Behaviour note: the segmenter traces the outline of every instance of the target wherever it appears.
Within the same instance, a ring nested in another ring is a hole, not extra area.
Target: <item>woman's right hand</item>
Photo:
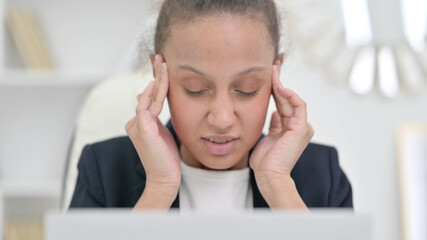
[[[155,204],[157,198],[163,197],[173,201],[177,194],[181,180],[180,155],[175,141],[169,130],[159,121],[158,117],[161,112],[169,87],[169,79],[167,66],[161,55],[156,55],[155,60],[155,80],[150,83],[142,93],[138,95],[138,105],[136,109],[136,116],[129,121],[126,125],[126,130],[143,164],[146,174],[146,186],[143,195],[137,205],[148,191],[151,199]],[[152,196],[152,194],[158,194],[163,196]]]

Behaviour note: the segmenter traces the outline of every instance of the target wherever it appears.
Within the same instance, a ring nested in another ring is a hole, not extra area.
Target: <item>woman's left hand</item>
[[[284,208],[299,208],[305,206],[296,189],[295,184],[291,177],[291,172],[302,153],[307,146],[314,134],[313,128],[307,121],[307,113],[306,104],[296,93],[289,89],[284,88],[279,79],[279,70],[277,65],[273,65],[272,82],[272,92],[276,105],[278,111],[273,113],[270,124],[269,134],[258,143],[249,160],[250,166],[254,171],[258,187],[261,193],[271,207]]]

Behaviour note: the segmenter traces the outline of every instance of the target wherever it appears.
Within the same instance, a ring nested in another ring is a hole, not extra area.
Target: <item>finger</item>
[[[169,80],[168,71],[166,63],[162,63],[161,66],[161,75],[160,80],[158,83],[157,92],[155,92],[155,97],[152,98],[150,107],[150,111],[153,117],[156,117],[161,113],[164,103],[169,87]]]
[[[155,85],[156,85],[154,81],[151,81],[141,95],[140,97],[139,95],[139,100],[138,104],[136,108],[136,114],[137,114],[143,111],[146,111],[150,105],[151,101],[151,98],[153,94],[155,89]]]
[[[162,78],[161,71],[162,73],[161,66],[164,61],[164,59],[162,55],[158,54],[155,57],[155,65],[154,63],[155,71],[155,80],[157,83],[157,85],[154,96],[153,97],[153,101],[155,101],[157,96],[158,86],[160,86],[161,80],[162,82]]]
[[[133,127],[136,121],[136,117],[134,117],[126,123],[125,128],[125,129],[129,136],[131,130]]]
[[[161,75],[162,73],[161,81],[158,88],[158,98],[159,100],[162,104],[163,106],[163,103],[167,95],[169,88],[169,75],[168,68],[166,63],[162,63],[161,67],[162,71]]]
[[[280,132],[282,131],[281,124],[281,118],[278,112],[276,110],[272,115],[270,123],[269,131],[269,135],[272,134],[282,133]]]
[[[278,59],[274,61],[273,64],[277,66],[279,75],[280,76],[281,65],[281,61]]]
[[[307,121],[307,107],[305,101],[304,101],[293,91],[287,88],[281,87],[279,87],[278,90],[279,95],[287,99],[287,100],[293,108],[294,114],[294,116],[298,119],[303,121]]]
[[[272,89],[273,95],[276,105],[278,112],[282,117],[291,117],[294,115],[294,111],[293,107],[286,97],[281,96],[278,91],[279,89],[283,88],[282,84],[280,83],[278,71],[278,67],[275,65],[273,65],[272,82]]]
[[[311,124],[309,122],[308,124],[308,135],[310,139],[312,139],[314,135],[314,130]]]
[[[138,94],[137,97],[137,102],[140,102],[140,98],[143,96],[143,92],[142,92]],[[147,84],[147,86],[148,86],[148,85]]]
[[[143,135],[151,130],[150,123],[153,122],[155,121],[151,120],[151,122],[150,122],[150,118],[145,116],[146,117],[142,116],[145,115],[149,114],[146,110],[145,112],[138,115],[133,118],[129,121],[127,123],[125,127],[125,129],[128,135],[132,140],[136,140],[136,138],[139,138],[140,134],[144,134]]]
[[[143,92],[139,97],[139,102],[136,108],[136,114],[135,118],[129,121],[125,127],[127,132],[130,137],[135,137],[143,135],[153,136],[158,134],[158,131],[156,125],[157,116],[153,117],[149,109],[151,106],[151,100],[155,90],[156,86],[157,85],[155,81],[151,81]]]
[[[138,94],[137,95],[136,97],[137,99],[138,104],[140,102],[140,98],[143,96],[144,92],[144,91],[146,91],[149,86],[151,82],[149,84],[148,82],[148,86],[147,84],[145,88],[143,91],[143,92],[142,92]]]

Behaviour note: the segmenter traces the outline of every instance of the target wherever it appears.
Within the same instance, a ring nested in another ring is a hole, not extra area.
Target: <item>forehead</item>
[[[259,63],[267,60],[270,65],[274,56],[274,48],[266,26],[262,21],[246,17],[226,16],[214,16],[203,18],[197,18],[191,22],[175,24],[172,28],[168,39],[165,43],[164,54],[167,61],[172,60],[206,63],[220,65],[229,62],[238,61],[244,63]]]

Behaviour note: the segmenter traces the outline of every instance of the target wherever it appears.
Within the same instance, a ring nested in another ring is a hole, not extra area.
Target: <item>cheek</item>
[[[206,109],[206,107],[201,107],[202,105],[201,101],[196,98],[192,98],[188,96],[185,92],[177,87],[178,88],[172,89],[170,89],[168,95],[168,99],[170,107],[171,115],[173,111],[173,113],[176,114],[176,117],[180,117],[195,118],[201,114],[203,109]]]
[[[175,130],[180,138],[184,138],[187,134],[191,136],[190,132],[194,132],[204,116],[203,109],[207,109],[200,106],[200,102],[192,100],[186,96],[184,92],[179,90],[180,89],[175,90],[169,89],[168,99],[172,122],[174,126]]]
[[[250,132],[258,136],[253,136],[259,138],[258,134],[261,133],[262,129],[263,129],[269,104],[270,96],[266,94],[263,96],[259,96],[255,98],[251,101],[244,104],[239,104],[239,111],[238,111],[245,129],[245,132]]]

